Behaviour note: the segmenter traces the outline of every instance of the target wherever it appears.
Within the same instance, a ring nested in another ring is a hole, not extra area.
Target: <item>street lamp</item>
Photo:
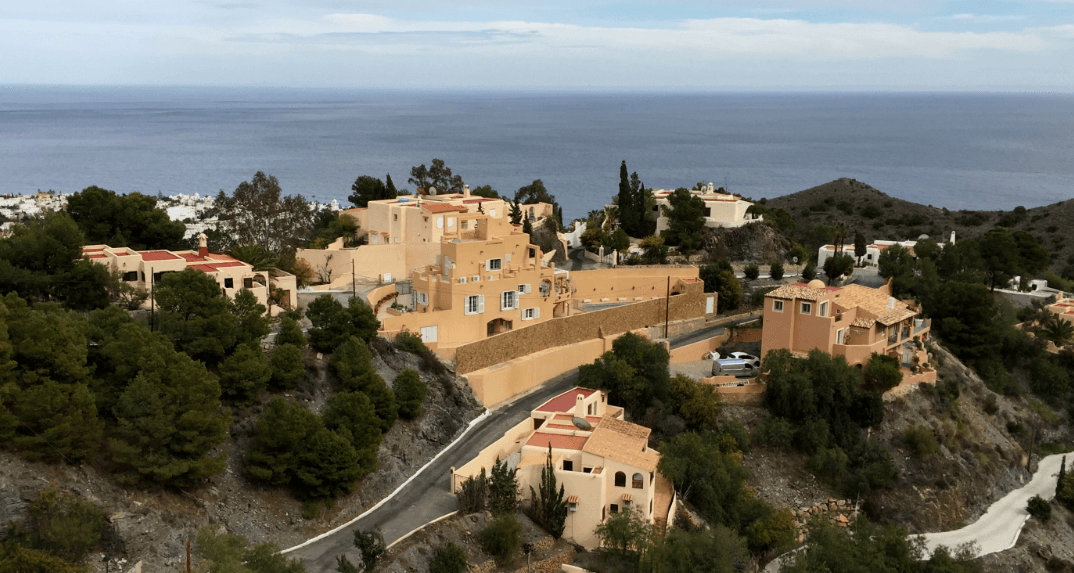
[[[798,266],[798,262],[799,260],[797,256],[793,256],[792,260],[796,267],[795,275],[797,280],[799,279]]]

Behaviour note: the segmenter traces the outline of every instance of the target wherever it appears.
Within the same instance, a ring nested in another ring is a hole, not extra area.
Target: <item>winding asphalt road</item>
[[[301,560],[309,573],[335,573],[337,556],[344,554],[354,563],[360,562],[360,557],[353,544],[353,531],[360,529],[366,531],[378,528],[388,544],[431,521],[457,510],[456,497],[449,492],[449,468],[461,466],[472,459],[487,445],[502,437],[507,430],[529,416],[531,411],[549,399],[573,387],[577,381],[577,369],[569,373],[549,381],[535,391],[491,412],[487,418],[477,424],[460,440],[452,444],[432,463],[381,506],[359,519],[320,539],[284,551],[289,557]]]
[[[1071,456],[1074,452],[1044,457],[1039,463],[1037,470],[1030,482],[997,501],[974,523],[957,530],[924,534],[927,556],[941,545],[953,550],[968,543],[976,543],[977,556],[1001,552],[1014,547],[1029,516],[1026,508],[1029,499],[1034,496],[1050,499],[1054,498],[1059,469],[1063,456]],[[791,551],[776,558],[764,568],[764,573],[775,573],[803,547]]]

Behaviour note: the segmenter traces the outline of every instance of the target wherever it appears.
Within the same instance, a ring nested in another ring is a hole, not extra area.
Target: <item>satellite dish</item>
[[[798,258],[797,256],[796,256],[792,258],[793,263],[797,264],[799,259]]]
[[[431,195],[435,196],[437,194],[437,190],[436,189],[434,186],[430,186],[428,190],[428,194]]]

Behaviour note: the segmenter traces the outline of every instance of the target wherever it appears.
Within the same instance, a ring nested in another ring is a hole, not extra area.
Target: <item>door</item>
[[[438,326],[431,326],[421,327],[420,332],[422,342],[426,343],[433,342],[437,342]]]

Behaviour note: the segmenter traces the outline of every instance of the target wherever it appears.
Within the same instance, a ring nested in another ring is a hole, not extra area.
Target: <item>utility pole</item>
[[[155,292],[154,294],[155,287],[155,276],[151,271],[150,276],[150,286],[151,312],[151,332],[156,332],[155,315]]]
[[[189,536],[186,542],[186,563],[187,573],[191,573],[190,545],[191,547]]]
[[[670,275],[668,275],[667,280],[666,302],[665,317],[665,339],[669,338],[668,337],[669,325],[669,317],[670,295]]]
[[[352,259],[352,298],[356,298],[356,287],[355,268],[355,264],[353,258]]]

